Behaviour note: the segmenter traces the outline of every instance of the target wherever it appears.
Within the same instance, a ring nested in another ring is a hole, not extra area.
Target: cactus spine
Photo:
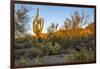
[[[39,8],[37,8],[37,13],[34,19],[33,24],[33,31],[38,37],[40,35],[43,29],[44,21],[44,19],[43,18],[39,16]]]

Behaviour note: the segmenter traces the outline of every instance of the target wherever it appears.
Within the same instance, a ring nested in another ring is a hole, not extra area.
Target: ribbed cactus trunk
[[[39,17],[39,8],[37,8],[37,13],[34,19],[33,24],[33,32],[37,35],[35,36],[39,37],[43,29],[44,21],[45,20],[41,17]]]

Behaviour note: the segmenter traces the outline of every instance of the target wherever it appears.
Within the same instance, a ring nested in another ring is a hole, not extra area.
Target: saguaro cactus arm
[[[40,30],[42,33],[44,23],[44,19],[42,18],[40,18]]]

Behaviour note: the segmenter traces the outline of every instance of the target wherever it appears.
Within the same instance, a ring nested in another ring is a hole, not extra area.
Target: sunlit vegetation
[[[95,22],[89,23],[87,21],[88,16],[83,14],[81,17],[78,11],[76,11],[71,15],[71,19],[66,18],[64,24],[63,22],[64,28],[58,29],[57,30],[58,24],[52,23],[51,24],[48,28],[47,31],[49,32],[45,33],[41,33],[40,36],[41,37],[38,37],[35,35],[28,34],[23,37],[19,37],[15,38],[15,62],[16,66],[25,65],[46,64],[50,64],[46,62],[47,60],[43,59],[49,56],[50,57],[54,56],[53,57],[58,59],[60,62],[59,57],[62,57],[61,63],[79,63],[94,62],[95,60]],[[89,24],[84,28],[81,27],[85,24]],[[49,61],[52,61],[51,58]]]

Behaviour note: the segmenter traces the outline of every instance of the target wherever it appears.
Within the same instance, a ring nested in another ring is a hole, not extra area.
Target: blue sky
[[[89,15],[88,22],[91,22],[89,21],[93,22],[94,20],[94,8],[85,8],[79,7],[81,8],[77,7],[69,7],[65,6],[67,7],[63,6],[55,6],[41,5],[36,5],[32,4],[34,5],[30,4],[32,5],[27,4],[23,4],[23,5],[28,8],[32,10],[27,14],[31,17],[30,23],[29,21],[30,27],[30,28],[29,32],[32,33],[34,33],[32,31],[32,27],[33,23],[32,25],[34,17],[36,14],[36,9],[39,8],[39,15],[43,17],[44,19],[44,23],[43,32],[46,32],[48,27],[48,25],[49,27],[52,22],[59,24],[57,25],[59,25],[58,27],[59,29],[62,25],[63,26],[65,19],[66,18],[71,18],[70,14],[71,15],[74,11],[79,11],[79,13],[85,12],[85,13]],[[18,9],[18,6],[19,8],[22,4],[15,4],[15,9]]]

